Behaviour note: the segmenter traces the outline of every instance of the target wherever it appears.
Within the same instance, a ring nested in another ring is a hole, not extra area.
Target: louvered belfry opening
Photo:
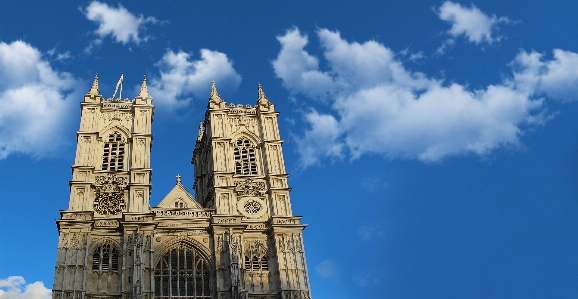
[[[123,142],[121,134],[116,131],[110,134],[104,144],[103,153],[103,157],[101,169],[111,171],[122,171],[124,166],[125,143]]]
[[[251,258],[247,256],[245,256],[244,260],[245,270],[248,271],[268,271],[268,264],[266,256],[262,256],[261,258],[254,256]]]
[[[207,299],[211,298],[210,293],[210,279],[209,268],[207,262],[194,247],[187,244],[181,243],[178,247],[170,250],[164,255],[158,263],[155,269],[155,298],[164,299],[174,299],[197,298]]]
[[[114,271],[118,271],[119,259],[118,251],[114,247],[109,244],[105,244],[95,249],[92,258],[92,270],[102,272]]]
[[[235,168],[235,174],[248,175],[257,175],[257,170],[256,149],[254,144],[249,140],[244,137],[242,137],[235,142],[234,152]]]

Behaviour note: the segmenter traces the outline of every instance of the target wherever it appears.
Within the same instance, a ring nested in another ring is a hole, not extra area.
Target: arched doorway
[[[157,264],[154,272],[155,284],[155,299],[186,299],[190,298],[201,299],[210,299],[210,280],[209,267],[208,263],[199,250],[187,243],[181,242],[165,253]]]

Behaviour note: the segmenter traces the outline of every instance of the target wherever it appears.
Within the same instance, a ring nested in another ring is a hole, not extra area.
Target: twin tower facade
[[[249,299],[310,299],[311,295],[302,236],[303,226],[298,216],[293,216],[277,118],[278,113],[259,85],[257,102],[254,106],[227,104],[219,95],[213,82],[204,121],[200,125],[193,156],[196,199],[182,185],[178,174],[175,186],[156,207],[149,207],[152,169],[150,163],[154,106],[144,78],[139,94],[133,100],[118,98],[103,98],[99,92],[97,76],[81,104],[81,119],[77,139],[76,157],[72,170],[69,207],[61,212],[61,218],[57,220],[59,239],[53,291],[53,299],[194,299]]]

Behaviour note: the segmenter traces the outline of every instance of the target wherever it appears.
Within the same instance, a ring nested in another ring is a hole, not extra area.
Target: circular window
[[[265,202],[261,199],[257,197],[247,196],[240,199],[237,204],[237,208],[238,212],[247,218],[252,219],[257,219],[263,217],[267,212],[267,206]]]
[[[244,210],[249,214],[257,214],[261,209],[261,205],[259,202],[252,200],[253,201],[248,201],[244,206]]]

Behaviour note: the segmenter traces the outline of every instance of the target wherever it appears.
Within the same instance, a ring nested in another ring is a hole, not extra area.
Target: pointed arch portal
[[[207,261],[199,250],[187,243],[181,242],[167,251],[161,258],[157,264],[154,272],[155,286],[155,299],[166,299],[173,298],[184,299],[193,298],[210,299],[210,281],[209,266]]]

